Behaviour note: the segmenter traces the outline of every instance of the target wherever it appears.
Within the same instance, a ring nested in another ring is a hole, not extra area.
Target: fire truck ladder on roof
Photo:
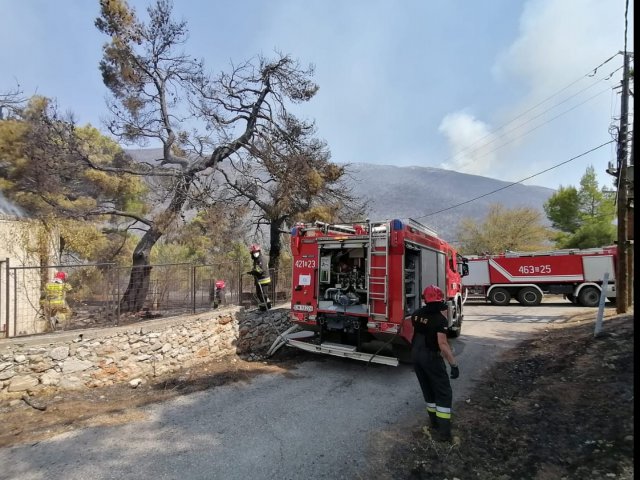
[[[368,296],[367,303],[369,316],[380,318],[387,320],[389,307],[388,302],[388,280],[389,258],[389,248],[390,226],[389,222],[377,222],[375,223],[369,223],[369,246],[367,254],[367,278]],[[380,309],[380,302],[384,303],[384,309]]]

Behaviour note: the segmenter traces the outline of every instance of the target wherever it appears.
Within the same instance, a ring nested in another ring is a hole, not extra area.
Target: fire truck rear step
[[[304,341],[287,338],[286,344],[307,351],[315,353],[321,353],[340,357],[344,357],[368,362],[382,364],[392,366],[398,366],[400,361],[396,358],[361,352],[357,352],[355,346],[325,342],[319,345],[314,344]]]

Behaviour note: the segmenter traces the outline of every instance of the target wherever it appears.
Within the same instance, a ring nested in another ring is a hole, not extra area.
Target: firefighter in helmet
[[[254,277],[254,282],[256,290],[256,295],[258,299],[259,309],[265,311],[271,308],[271,303],[264,288],[271,284],[271,280],[268,269],[265,267],[264,260],[261,253],[261,249],[260,245],[255,244],[251,245],[249,250],[252,258],[253,265],[252,270],[247,273]]]
[[[449,363],[451,371],[450,378],[454,379],[459,377],[459,369],[447,339],[448,321],[443,313],[447,308],[442,290],[437,285],[430,285],[425,288],[423,292],[424,305],[412,313],[411,319],[414,330],[414,335],[412,343],[412,356],[414,367],[427,407],[432,429],[436,434],[437,439],[445,441],[451,441],[451,420],[452,390],[444,359]]]
[[[54,279],[45,286],[44,298],[42,302],[45,315],[52,328],[55,329],[65,322],[71,315],[71,311],[66,301],[66,293],[71,290],[71,286],[66,283],[67,273],[60,271],[55,274]]]
[[[224,302],[224,290],[226,286],[226,282],[223,280],[216,280],[211,290],[209,295],[210,299],[211,305],[214,309],[216,308]]]

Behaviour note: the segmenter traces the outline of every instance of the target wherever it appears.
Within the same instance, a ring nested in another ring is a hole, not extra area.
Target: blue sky
[[[315,98],[295,111],[303,117],[316,120],[319,136],[327,140],[335,162],[445,168],[515,182],[565,161],[612,139],[608,129],[619,114],[619,92],[622,58],[619,54],[590,77],[586,74],[623,49],[625,0],[493,0],[485,2],[454,0],[174,0],[175,15],[188,21],[190,37],[185,50],[202,59],[213,73],[258,54],[271,55],[275,49],[299,59],[302,64],[314,64],[319,91]],[[99,12],[98,0],[0,0],[0,93],[19,84],[26,95],[39,94],[56,98],[61,109],[73,112],[80,124],[90,123],[100,128],[107,113],[104,100],[107,93],[97,70],[105,37],[92,25]],[[609,145],[524,183],[556,188],[560,185],[577,185],[588,164],[594,166],[601,184],[611,185],[612,178],[603,171],[615,157],[615,146]],[[629,51],[633,50],[633,0],[629,4]],[[149,1],[130,1],[142,18]]]

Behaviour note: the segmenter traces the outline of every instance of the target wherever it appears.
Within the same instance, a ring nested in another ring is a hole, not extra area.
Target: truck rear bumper
[[[392,366],[399,366],[399,361],[397,358],[356,351],[356,346],[339,344],[328,342],[324,342],[319,345],[311,343],[307,341],[291,338],[287,335],[285,337],[287,345],[311,352],[349,358],[362,361],[387,365]]]

